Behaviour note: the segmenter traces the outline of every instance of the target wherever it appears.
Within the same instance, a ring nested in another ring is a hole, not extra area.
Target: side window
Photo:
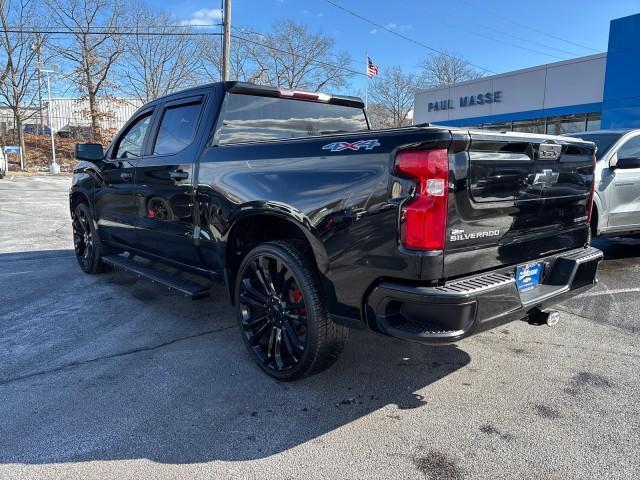
[[[133,158],[141,156],[144,143],[145,136],[149,126],[151,117],[151,111],[143,116],[137,119],[133,125],[128,130],[120,139],[114,151],[113,158],[121,159],[124,158]]]
[[[159,128],[153,152],[154,155],[167,155],[176,153],[190,145],[194,138],[197,124],[202,104],[201,102],[193,103],[169,107],[165,109]]]
[[[640,136],[636,136],[625,143],[618,151],[618,158],[640,158]]]

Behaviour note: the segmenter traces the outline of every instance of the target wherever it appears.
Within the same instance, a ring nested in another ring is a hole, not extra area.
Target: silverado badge
[[[325,150],[329,150],[332,152],[338,152],[346,150],[350,150],[357,151],[361,148],[365,148],[367,150],[371,150],[376,147],[381,145],[377,139],[372,139],[370,140],[360,140],[352,143],[348,142],[334,142],[323,146],[322,149]]]

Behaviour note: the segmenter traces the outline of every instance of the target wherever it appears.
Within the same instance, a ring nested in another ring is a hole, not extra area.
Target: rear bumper
[[[603,256],[601,251],[592,246],[534,260],[526,263],[541,262],[544,266],[542,282],[539,286],[525,292],[518,292],[515,281],[515,267],[511,266],[476,275],[454,280],[437,287],[418,287],[385,282],[375,287],[366,299],[365,310],[369,326],[382,333],[395,337],[425,343],[448,343],[510,321],[523,318],[534,308],[543,308],[573,296],[595,285],[597,267]]]

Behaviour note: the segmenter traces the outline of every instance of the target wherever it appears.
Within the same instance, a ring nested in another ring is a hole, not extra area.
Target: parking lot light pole
[[[54,134],[51,121],[51,107],[52,109],[51,98],[50,74],[55,73],[55,69],[51,70],[40,69],[39,71],[46,74],[47,85],[48,101],[47,118],[47,122],[49,125],[51,142],[52,150],[52,163],[49,167],[50,173],[55,174],[60,174],[60,166],[56,163],[56,159],[55,144]]]

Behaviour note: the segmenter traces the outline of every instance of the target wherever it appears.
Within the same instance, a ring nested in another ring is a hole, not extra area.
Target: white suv
[[[568,134],[568,136],[575,137],[594,142],[597,146],[596,159],[597,159],[595,192],[592,219],[592,236],[601,235],[620,235],[640,233],[640,129],[621,129],[617,130],[602,130]]]

